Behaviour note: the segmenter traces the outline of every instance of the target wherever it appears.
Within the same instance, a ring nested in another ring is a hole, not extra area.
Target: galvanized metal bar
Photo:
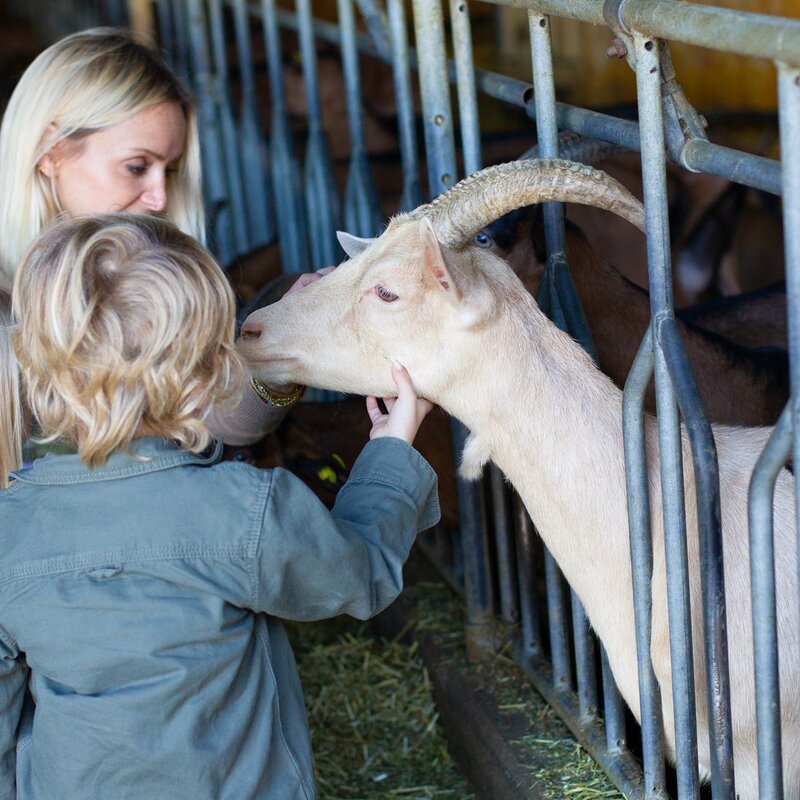
[[[166,57],[170,62],[174,62],[174,37],[173,22],[169,0],[157,0],[155,5],[156,9],[156,15],[159,44]]]
[[[457,171],[453,124],[446,67],[444,21],[440,0],[413,0],[414,25],[416,48],[419,58],[419,76],[424,124],[428,178],[430,196],[434,197],[449,188],[456,181]],[[479,660],[493,650],[493,590],[488,545],[487,516],[480,484],[463,480],[459,475],[457,482],[459,505],[459,526],[461,531],[464,566],[467,615],[465,632],[468,659]],[[469,432],[459,421],[453,420],[452,425],[454,451],[459,458]]]
[[[575,650],[575,666],[579,704],[579,710],[581,721],[585,724],[598,717],[598,690],[596,676],[596,640],[591,632],[589,623],[582,605],[575,592],[571,590],[570,595],[571,602],[573,638]]]
[[[511,517],[511,509],[510,490],[501,471],[493,465],[488,471],[489,482],[492,500],[491,504],[495,546],[497,577],[501,616],[507,623],[516,622],[519,618],[519,605],[516,588],[515,573],[516,563],[513,538],[513,525]]]
[[[645,793],[646,798],[662,797],[665,792],[665,781],[662,702],[660,688],[655,675],[651,657],[652,619],[652,599],[651,584],[653,572],[653,561],[644,404],[645,394],[654,370],[654,356],[652,330],[649,326],[626,381],[623,397],[623,429],[627,499],[637,654]]]
[[[783,761],[782,750],[775,573],[775,557],[773,535],[773,514],[774,492],[777,477],[791,453],[793,436],[792,405],[791,400],[782,413],[752,473],[748,496],[749,506],[751,585],[757,734],[759,797],[765,800],[783,800]]]
[[[680,166],[717,175],[775,194],[781,194],[780,162],[706,142],[689,142],[684,149]],[[639,131],[637,123],[564,103],[556,102],[556,121],[559,129],[568,129],[589,137],[601,139],[633,151],[640,151]],[[536,118],[535,101],[533,87],[527,82],[482,69],[475,69],[475,79],[478,90],[490,97],[524,109],[532,119]],[[318,20],[315,24],[315,34],[325,41],[339,41],[336,26]],[[359,37],[359,48],[377,57],[382,57],[367,37]],[[298,24],[292,15],[279,11],[280,24],[295,30]],[[569,17],[570,0],[565,0],[563,10],[552,12],[561,17]],[[451,81],[456,79],[454,64],[448,64],[448,74]],[[410,65],[417,69],[416,54],[411,52]],[[599,24],[604,24],[601,13]]]
[[[527,654],[518,647],[514,656],[526,675],[550,706],[554,708],[561,718],[587,751],[600,765],[628,800],[663,800],[667,795],[646,795],[641,780],[641,770],[637,759],[628,751],[619,752],[608,750],[602,725],[597,721],[585,724],[580,721],[577,697],[574,692],[560,688],[554,679],[550,664],[544,659],[535,654]]]
[[[281,54],[275,0],[262,0],[261,8],[270,87],[271,119],[269,145],[273,197],[278,238],[284,272],[301,272],[310,268],[311,261],[308,246],[307,228],[299,163],[294,151],[293,138],[287,116],[283,83]]]
[[[663,347],[672,384],[675,389],[684,423],[691,444],[694,468],[699,545],[701,564],[701,579],[706,667],[706,677],[712,793],[715,800],[735,798],[730,678],[728,664],[727,632],[720,499],[719,476],[715,443],[674,317],[661,317],[659,324],[658,338]]]
[[[310,0],[297,0],[296,4],[303,71],[308,109],[308,123],[309,127],[305,161],[304,183],[312,262],[315,268],[338,263],[341,259],[341,250],[334,234],[339,227],[339,206],[337,189],[333,177],[333,167],[323,126],[318,84],[318,72],[311,5]]]
[[[266,143],[263,130],[258,118],[251,42],[250,17],[247,0],[232,0],[232,6],[238,62],[241,79],[241,100],[239,118],[239,154],[242,173],[246,178],[244,183],[245,195],[246,220],[250,248],[262,246],[274,239],[273,214],[268,191],[269,179]]]
[[[451,109],[445,53],[443,13],[439,0],[413,0],[414,24],[424,124],[429,190],[431,198],[437,196],[455,183],[457,170],[455,149],[453,117]]]
[[[377,0],[356,0],[356,4],[366,25],[373,46],[387,58],[391,58],[391,41],[385,13]]]
[[[378,236],[384,222],[377,191],[370,172],[363,132],[363,115],[355,20],[352,0],[337,0],[341,35],[341,47],[347,102],[348,125],[351,145],[350,166],[345,193],[344,216],[346,229],[357,236],[366,237]]]
[[[566,583],[557,564],[549,551],[545,547],[544,556],[548,625],[550,640],[553,688],[560,691],[572,689],[572,671],[570,662],[569,631],[567,620],[567,603],[565,597]]]
[[[407,26],[404,0],[388,0],[388,15],[395,94],[397,110],[403,180],[403,187],[399,211],[409,211],[424,202],[420,184],[420,168],[418,156],[410,59],[407,35]]]
[[[468,0],[449,0],[451,24],[459,108],[459,127],[461,132],[462,150],[465,174],[469,175],[481,169],[482,163],[474,62]]]
[[[549,21],[546,17],[530,11],[528,16],[531,47],[534,93],[533,99],[536,111],[537,141],[541,158],[558,158],[558,132],[555,110],[555,91]],[[561,253],[565,250],[565,237],[563,207],[561,203],[549,202],[542,204],[545,229],[545,236],[548,254]]]
[[[534,533],[534,527],[529,515],[518,495],[514,492],[512,499],[516,523],[514,537],[516,545],[518,588],[520,600],[520,613],[522,637],[522,644],[525,654],[540,654],[542,649],[542,638],[539,612],[540,606],[536,583],[537,577],[534,571],[535,550],[538,540]]]
[[[244,186],[239,159],[239,132],[233,118],[230,100],[231,92],[227,59],[227,37],[224,28],[222,9],[222,0],[207,0],[209,28],[214,75],[209,88],[219,121],[219,127],[224,160],[228,201],[230,206],[235,248],[235,255],[246,253],[250,248],[246,216]]]
[[[207,208],[209,245],[221,263],[230,263],[235,253],[234,233],[225,172],[223,164],[224,159],[218,119],[213,101],[214,90],[210,56],[208,47],[206,21],[202,0],[185,0],[194,77],[198,96],[198,117],[204,169],[205,197]],[[175,2],[174,9],[182,6],[183,2]],[[179,23],[176,19],[176,31]]]
[[[192,82],[193,72],[189,65],[193,62],[191,39],[191,34],[189,30],[191,13],[186,0],[167,0],[167,6],[172,12],[172,29],[174,33],[173,48],[173,66],[180,77],[189,85],[197,85]]]
[[[676,40],[710,49],[772,60],[776,59],[797,65],[800,54],[800,21],[780,17],[696,4],[686,4],[677,0],[637,0],[623,3],[620,13],[620,20],[625,28],[638,31],[650,37]],[[602,0],[485,0],[490,4],[525,8],[540,13],[581,20],[596,25],[605,25]]]
[[[662,347],[658,338],[660,318],[673,315],[663,127],[661,99],[661,84],[658,42],[641,34],[633,33],[642,153],[642,166],[647,229],[648,269],[655,350],[656,404],[658,415],[659,451],[661,467],[662,505],[667,573],[667,585],[676,761],[679,800],[699,797],[699,788],[691,624],[686,541],[686,523],[683,481],[681,429],[676,401]]]
[[[623,753],[627,748],[627,742],[625,720],[625,705],[617,687],[613,676],[605,649],[600,641],[599,645],[600,653],[604,710],[603,717],[606,734],[606,748],[610,755]]]
[[[793,435],[793,462],[796,467],[795,478],[796,486],[799,490],[797,474],[800,469],[800,155],[797,150],[800,139],[800,69],[784,63],[778,63],[779,126],[783,172],[783,213],[788,311],[788,339],[790,354],[790,377]],[[800,521],[800,499],[796,490],[796,518]]]

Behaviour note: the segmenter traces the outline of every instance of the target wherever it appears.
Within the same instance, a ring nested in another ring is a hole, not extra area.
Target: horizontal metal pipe
[[[800,20],[669,0],[638,0],[621,5],[620,16],[623,26],[652,37],[678,41],[720,51],[773,60],[777,59],[793,64],[800,64]],[[581,20],[596,25],[605,25],[603,14],[603,0],[485,0],[496,5],[511,6],[535,11],[539,13]]]

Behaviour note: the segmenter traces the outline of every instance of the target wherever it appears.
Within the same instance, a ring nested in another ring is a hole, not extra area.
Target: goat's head
[[[317,387],[360,394],[392,395],[395,390],[389,366],[393,360],[406,365],[419,393],[438,403],[455,371],[471,367],[473,335],[485,329],[509,297],[522,288],[503,261],[468,243],[489,222],[518,207],[550,200],[579,202],[608,208],[643,228],[643,211],[640,203],[612,178],[587,166],[556,160],[530,160],[491,167],[464,180],[431,203],[393,219],[384,233],[374,241],[345,236],[339,238],[351,258],[328,276],[250,315],[243,325],[240,349],[257,377],[270,384],[303,383]]]

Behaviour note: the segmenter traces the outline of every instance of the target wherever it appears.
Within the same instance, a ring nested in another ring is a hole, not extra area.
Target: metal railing
[[[711,791],[714,798],[735,798],[718,474],[714,440],[676,326],[673,304],[666,183],[666,163],[724,177],[783,197],[792,396],[754,472],[749,494],[760,798],[783,798],[772,532],[772,496],[777,475],[791,454],[800,461],[800,285],[800,21],[665,0],[488,0],[490,4],[528,10],[532,66],[531,83],[474,67],[468,0],[449,0],[447,17],[441,0],[413,0],[411,20],[403,0],[337,0],[338,24],[314,19],[310,0],[298,0],[293,11],[278,8],[275,0],[160,0],[155,6],[161,43],[199,98],[212,245],[223,262],[275,238],[288,273],[319,267],[342,259],[334,234],[341,218],[356,235],[373,236],[384,222],[364,140],[359,53],[392,64],[403,189],[397,211],[421,203],[420,152],[424,153],[429,197],[444,190],[482,165],[479,92],[525,111],[535,125],[539,156],[558,157],[558,130],[567,129],[641,153],[652,318],[624,392],[624,433],[642,723],[641,760],[626,743],[626,713],[601,647],[597,646],[576,596],[566,597],[556,563],[543,553],[545,592],[537,591],[537,543],[530,518],[494,468],[489,469],[487,487],[459,482],[460,534],[455,553],[441,533],[428,540],[427,550],[464,594],[469,654],[476,659],[493,647],[496,618],[519,625],[516,657],[525,672],[628,798],[667,797],[660,691],[650,660],[652,552],[648,479],[645,452],[644,392],[655,374],[676,741],[676,797],[699,797],[695,691],[692,649],[681,429],[687,431],[693,458],[701,555],[706,684],[711,732]],[[675,79],[668,40],[775,61],[778,71],[781,162],[713,144]],[[550,15],[608,26],[625,44],[635,72],[639,123],[557,101],[554,86]],[[544,209],[548,260],[541,304],[559,326],[573,334],[592,355],[595,349],[566,265],[563,208],[550,202]],[[341,48],[350,146],[346,185],[340,196],[323,122],[316,53],[319,40]],[[296,36],[302,63],[308,115],[304,142],[295,141],[286,105],[282,73],[281,35]],[[268,129],[260,126],[251,35],[262,35],[270,105]],[[232,103],[228,64],[235,63],[242,84],[237,104]],[[462,447],[465,430],[454,424],[455,448]],[[458,126],[451,102],[451,82],[457,88]],[[415,109],[413,73],[417,75],[421,114]],[[420,120],[424,146],[416,138]],[[364,25],[359,33],[356,6]]]

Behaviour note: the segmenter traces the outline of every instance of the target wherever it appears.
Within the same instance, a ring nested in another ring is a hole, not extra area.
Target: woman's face
[[[39,162],[40,171],[52,178],[61,210],[71,216],[87,213],[129,212],[136,213],[159,213],[165,210],[167,202],[167,181],[183,151],[186,134],[186,121],[181,106],[175,102],[164,102],[141,111],[125,121],[96,131],[77,141],[67,139],[59,142]]]

